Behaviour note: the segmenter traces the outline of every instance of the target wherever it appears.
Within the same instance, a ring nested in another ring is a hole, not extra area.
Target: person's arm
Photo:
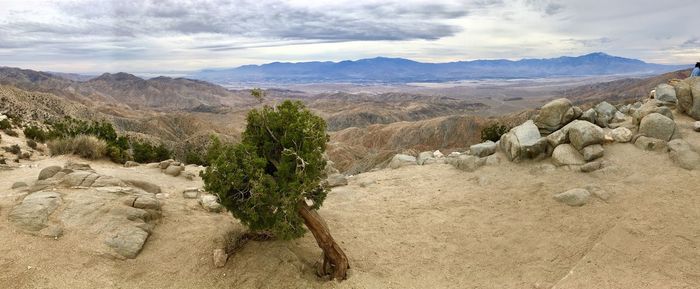
[[[700,68],[697,68],[697,67],[692,70],[691,77],[696,77],[700,76]]]

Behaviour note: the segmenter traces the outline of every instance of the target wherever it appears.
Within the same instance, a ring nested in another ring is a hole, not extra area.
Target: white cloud
[[[428,1],[372,0],[339,1],[223,0],[145,0],[141,1],[95,0],[46,1],[38,0],[4,0],[0,16],[0,64],[46,70],[89,72],[116,71],[144,72],[168,70],[194,70],[206,67],[227,67],[245,64],[279,61],[338,60],[380,56],[402,57],[435,62],[490,58],[556,57],[563,54],[574,55],[597,51],[663,63],[693,63],[699,60],[697,40],[700,35],[692,24],[700,5],[697,0],[678,0],[668,3],[646,0],[599,1],[517,0]]]

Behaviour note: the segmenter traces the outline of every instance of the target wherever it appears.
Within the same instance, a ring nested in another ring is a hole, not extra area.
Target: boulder
[[[191,181],[195,179],[198,176],[195,173],[187,171],[183,171],[181,174],[184,178]]]
[[[425,151],[427,152],[421,152],[418,156],[416,162],[419,165],[424,165],[431,164],[436,162],[436,160],[433,155],[433,152],[429,151]]]
[[[594,123],[595,123],[597,116],[595,109],[591,108],[582,113],[581,117],[578,119]]]
[[[15,182],[11,187],[11,189],[15,189],[28,187],[28,185],[24,182]]]
[[[657,113],[651,113],[643,118],[640,123],[639,130],[639,134],[650,137],[666,141],[669,141],[673,135],[675,131],[675,122],[671,119],[661,114]]]
[[[697,132],[700,132],[700,121],[695,121],[693,124],[693,130]]]
[[[125,182],[130,185],[138,188],[149,193],[156,194],[158,194],[162,192],[161,187],[153,183],[147,181],[139,180],[126,180]]]
[[[539,130],[532,120],[529,120],[524,123],[511,129],[509,132],[501,136],[500,143],[500,147],[510,161],[519,161],[525,159],[533,159],[545,156],[548,143],[546,138],[541,137]]]
[[[433,157],[439,159],[439,158],[443,158],[446,156],[443,153],[438,150],[437,150],[433,152]]]
[[[570,143],[578,150],[581,151],[585,147],[591,145],[598,144],[602,144],[605,139],[605,135],[603,129],[589,122],[581,121],[576,123],[569,128],[568,135]]]
[[[580,171],[586,173],[595,171],[601,169],[603,166],[602,162],[598,161],[592,161],[594,162],[589,162],[585,164],[580,167]]]
[[[126,183],[114,177],[101,175],[90,171],[75,171],[64,176],[60,183],[68,187],[121,187],[126,186]]]
[[[488,140],[488,141],[470,146],[470,154],[479,157],[485,157],[491,155],[495,153],[497,147],[495,142]]]
[[[692,103],[686,111],[686,114],[690,116],[696,120],[700,120],[700,77],[693,77],[686,79],[689,84],[691,91],[692,99]]]
[[[676,106],[677,102],[676,92],[674,87],[668,84],[659,84],[655,89],[655,99],[661,102],[665,105]]]
[[[184,169],[184,167],[177,165],[170,165],[165,169],[164,173],[171,176],[176,177],[180,175],[180,174]]]
[[[119,231],[108,237],[105,241],[105,243],[120,255],[131,259],[135,258],[141,250],[149,235],[145,230],[137,227],[129,226]]]
[[[572,126],[577,125],[575,124],[582,121],[578,120],[574,120],[560,129],[548,135],[546,138],[550,146],[554,148],[561,144],[570,142],[568,136],[569,130]]]
[[[8,217],[9,220],[19,228],[28,231],[39,231],[48,226],[49,216],[58,208],[62,201],[60,194],[56,192],[44,191],[29,194],[23,199],[21,203],[13,208]]]
[[[57,173],[63,169],[59,166],[50,166],[41,170],[38,177],[38,180],[44,180],[53,177]]]
[[[199,203],[206,211],[213,212],[217,213],[221,211],[222,207],[219,203],[218,201],[218,197],[214,195],[210,194],[203,194],[199,196]]]
[[[582,165],[586,163],[583,157],[579,151],[575,149],[572,145],[568,144],[561,144],[555,148],[552,154],[552,159],[553,163],[557,166],[572,165]]]
[[[680,80],[676,81],[672,81],[671,84],[674,87],[677,100],[677,105],[676,107],[679,112],[683,113],[687,113],[691,108],[693,104],[693,96],[691,91],[691,87],[688,81]]]
[[[401,154],[396,154],[392,159],[389,164],[389,168],[396,169],[404,166],[413,165],[417,165],[417,161],[415,157],[409,155]]]
[[[346,177],[342,174],[334,174],[330,176],[329,175],[326,181],[328,187],[335,187],[344,186],[348,184],[348,181]]]
[[[616,107],[607,102],[603,101],[594,107],[596,114],[595,124],[601,127],[607,127],[618,111]]]
[[[633,113],[633,125],[639,125],[642,119],[648,115],[654,113],[658,113],[663,115],[673,120],[673,115],[671,109],[665,106],[660,102],[653,99],[646,102]]]
[[[591,161],[599,158],[603,156],[604,152],[603,146],[599,144],[594,144],[596,145],[591,145],[584,148],[581,153],[583,154],[583,159],[586,161]]]
[[[627,128],[623,127],[619,127],[617,128],[616,128],[611,131],[611,135],[614,140],[615,141],[621,143],[626,143],[631,141],[633,134],[631,130]]]
[[[168,160],[162,161],[159,164],[159,168],[164,170],[168,168],[172,162],[174,162],[173,158]]]
[[[215,267],[219,268],[224,267],[228,258],[228,254],[226,253],[224,249],[219,248],[213,250],[213,262]]]
[[[197,199],[201,191],[200,189],[196,188],[188,188],[184,190],[183,190],[182,194],[184,198],[189,199]]]
[[[578,117],[577,112],[571,102],[571,101],[565,98],[561,98],[549,102],[543,106],[534,121],[535,125],[539,128],[540,132],[544,134],[548,134],[554,132],[573,120]]]
[[[668,143],[669,156],[673,162],[682,168],[689,170],[695,170],[700,169],[700,154],[693,149],[687,141],[680,139],[676,139],[669,142]]]
[[[124,165],[124,167],[136,167],[140,165],[138,162],[132,161],[126,161]]]
[[[469,172],[473,172],[474,171],[485,164],[487,158],[481,158],[474,156],[468,155],[470,156],[461,156],[454,158],[448,159],[448,163],[458,169]]]
[[[662,151],[666,150],[667,146],[667,142],[659,139],[644,136],[640,136],[635,140],[634,145],[643,150],[650,151]]]
[[[77,171],[87,171],[94,172],[94,171],[90,166],[88,163],[82,163],[70,161],[68,161],[64,166],[64,170]]]
[[[553,198],[558,201],[571,206],[581,206],[585,205],[588,201],[590,197],[590,193],[588,190],[580,188],[576,188],[554,195]]]

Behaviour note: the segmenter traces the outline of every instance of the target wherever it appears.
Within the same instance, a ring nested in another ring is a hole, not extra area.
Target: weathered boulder
[[[552,155],[552,161],[555,165],[559,166],[570,165],[582,165],[586,163],[583,157],[579,151],[575,149],[572,145],[568,144],[562,144],[554,148]]]
[[[700,132],[700,121],[697,121],[693,123],[693,130],[697,132]]]
[[[548,135],[546,138],[550,146],[554,148],[561,144],[570,142],[569,141],[568,134],[569,133],[569,129],[577,123],[582,121],[578,120],[574,120],[560,129]]]
[[[682,113],[687,113],[691,108],[693,104],[693,96],[691,91],[691,87],[688,81],[682,80],[678,80],[676,81],[672,81],[671,84],[674,87],[677,100],[677,110]]]
[[[437,150],[433,152],[433,157],[438,159],[443,158],[446,156],[439,150]]]
[[[348,181],[344,174],[334,174],[327,177],[326,182],[328,186],[329,187],[335,187],[344,186],[348,184]]]
[[[675,131],[675,122],[671,119],[665,116],[658,113],[651,113],[643,118],[640,123],[639,130],[639,134],[649,137],[660,139],[665,141],[669,141],[673,135]]]
[[[116,187],[127,186],[124,182],[116,178],[110,176],[106,176],[95,173],[91,171],[76,171],[65,175],[60,183],[68,187]]]
[[[604,152],[603,146],[599,144],[598,144],[587,146],[582,150],[583,158],[586,161],[591,161],[599,158],[603,156]]]
[[[136,167],[140,165],[138,162],[132,161],[126,161],[124,165],[124,167]]]
[[[28,185],[24,182],[15,182],[11,187],[11,189],[15,189],[28,187]]]
[[[580,109],[577,116],[577,111],[572,104],[571,101],[565,98],[561,98],[549,102],[543,106],[534,121],[535,124],[539,129],[541,133],[546,134],[552,133],[578,117],[580,114]]]
[[[164,170],[168,168],[174,161],[173,159],[167,159],[169,160],[161,161],[159,164],[159,168]]]
[[[170,165],[165,169],[164,173],[171,176],[176,177],[180,175],[180,174],[184,169],[184,167],[179,165]]]
[[[686,111],[686,114],[690,116],[696,120],[700,120],[700,77],[694,77],[686,79],[689,84],[691,90],[692,100],[692,105],[690,105]]]
[[[413,165],[417,165],[417,161],[415,157],[409,155],[401,154],[396,154],[392,159],[389,164],[389,168],[396,169],[404,166]]]
[[[633,125],[639,125],[642,119],[648,115],[654,113],[658,113],[663,115],[673,120],[673,115],[671,109],[665,106],[660,102],[654,99],[653,99],[646,102],[633,113]]]
[[[533,159],[545,156],[548,142],[546,138],[541,137],[539,130],[532,120],[529,120],[524,123],[511,129],[508,133],[502,135],[500,141],[500,147],[510,161],[519,161],[525,159]]]
[[[611,133],[612,138],[617,142],[621,143],[625,143],[630,142],[633,136],[633,134],[631,130],[627,128],[623,127],[619,127],[612,130]]]
[[[582,113],[581,117],[578,119],[594,123],[595,123],[597,117],[595,109],[591,108]]]
[[[693,170],[700,169],[700,154],[693,149],[687,141],[680,139],[676,139],[669,142],[668,143],[669,156],[674,163],[683,168],[689,170]]]
[[[596,111],[596,115],[595,124],[601,127],[607,127],[618,111],[616,107],[607,102],[603,101],[595,106],[594,109]]]
[[[68,161],[64,166],[64,170],[77,171],[87,171],[94,172],[94,171],[90,166],[88,163],[82,163],[70,161]]]
[[[494,154],[496,151],[497,147],[495,142],[488,140],[488,141],[470,146],[470,154],[476,156],[481,157],[485,157]]]
[[[214,195],[210,194],[201,194],[199,197],[199,204],[206,210],[210,212],[214,212],[217,213],[221,211],[222,207],[219,203],[218,201],[218,197]]]
[[[228,258],[228,255],[224,249],[218,248],[213,250],[213,262],[215,267],[219,268],[224,267]]]
[[[635,140],[634,145],[643,150],[650,151],[662,151],[666,150],[667,146],[667,142],[663,140],[644,136],[640,136]]]
[[[590,197],[590,193],[588,190],[580,188],[576,188],[554,195],[553,198],[558,201],[571,206],[581,206],[585,205],[588,201]]]
[[[130,185],[138,188],[149,193],[156,194],[158,194],[162,192],[161,187],[153,183],[147,181],[139,180],[125,180],[126,183]]]
[[[433,152],[429,151],[425,151],[427,152],[421,152],[418,156],[416,162],[419,165],[426,165],[431,164],[436,162],[436,160],[433,155],[434,155]]]
[[[569,128],[568,134],[570,143],[578,150],[581,151],[585,147],[591,145],[598,144],[602,144],[605,139],[605,135],[603,129],[596,125],[585,121],[581,121],[576,123]]]
[[[676,91],[675,91],[674,87],[668,84],[659,84],[655,89],[655,99],[661,102],[665,105],[675,106],[677,103]]]
[[[59,166],[50,166],[41,170],[38,177],[38,180],[44,180],[52,177],[57,173],[63,169]]]
[[[62,201],[60,193],[55,192],[43,191],[29,194],[23,199],[21,203],[13,208],[8,217],[9,220],[19,228],[28,231],[39,231],[48,226],[49,217],[60,205]]]
[[[161,206],[161,205],[158,199],[153,195],[144,194],[136,196],[132,203],[132,207],[140,209],[149,210],[160,210]]]
[[[149,235],[145,230],[137,227],[128,226],[110,236],[105,241],[105,243],[119,254],[127,258],[135,258],[141,250]]]
[[[592,161],[594,162],[589,162],[585,164],[580,167],[580,171],[586,173],[595,171],[600,169],[603,167],[603,163],[600,161]]]

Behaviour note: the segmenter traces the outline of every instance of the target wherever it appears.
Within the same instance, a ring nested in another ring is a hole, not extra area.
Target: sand
[[[183,199],[178,192],[184,188],[202,185],[200,180],[190,181],[161,174],[158,169],[125,168],[103,161],[91,163],[97,172],[122,178],[144,179],[160,184],[170,196],[163,200],[163,216],[138,257],[130,260],[118,260],[90,250],[86,244],[100,241],[75,231],[68,231],[57,240],[28,235],[17,231],[6,217],[21,194],[8,188],[16,181],[32,182],[42,167],[64,163],[69,157],[50,158],[26,164],[24,168],[0,172],[0,288],[700,288],[700,172],[681,169],[673,164],[666,153],[644,152],[629,144],[605,145],[605,168],[588,174],[559,167],[554,170],[541,166],[549,161],[514,164],[506,161],[471,172],[460,171],[448,165],[411,166],[393,170],[381,170],[350,177],[348,186],[333,189],[320,212],[351,261],[350,277],[342,282],[325,282],[314,275],[314,265],[320,258],[320,250],[310,234],[295,241],[252,242],[230,259],[224,268],[214,268],[211,256],[215,238],[236,221],[227,213],[215,214],[202,211],[194,200]],[[552,195],[569,189],[595,185],[611,195],[607,202],[596,197],[583,207],[570,207],[554,200]],[[681,117],[678,121],[685,139],[700,148],[700,133],[690,132],[689,119]]]

